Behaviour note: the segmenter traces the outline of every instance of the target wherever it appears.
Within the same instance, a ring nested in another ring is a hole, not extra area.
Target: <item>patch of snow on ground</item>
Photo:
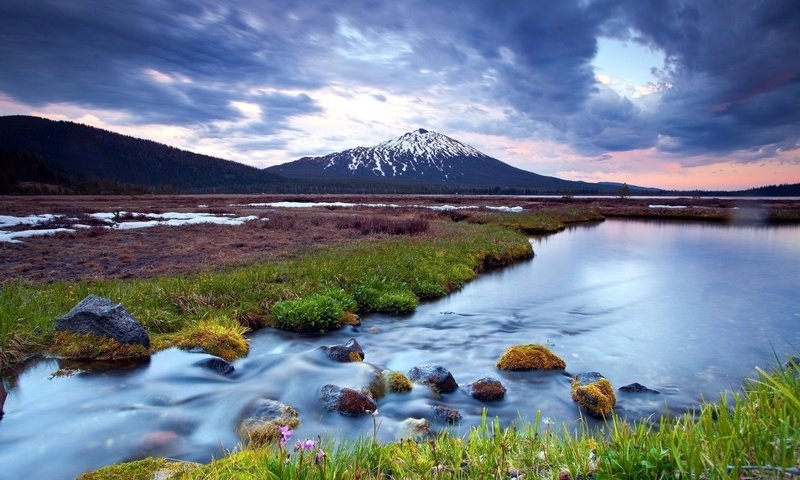
[[[45,214],[39,215],[32,215],[20,217],[3,215],[0,215],[0,229],[21,225],[31,225],[31,226],[45,223],[54,219],[62,217],[61,215]]]
[[[74,232],[74,229],[62,228],[58,228],[54,229],[50,229],[30,230],[9,232],[0,230],[0,242],[17,243],[22,243],[16,238],[26,238],[35,236],[50,235],[58,233]]]
[[[655,204],[653,205],[648,205],[648,208],[655,209],[683,209],[688,208],[687,206],[677,205],[665,205]]]
[[[336,207],[347,208],[358,207],[381,208],[400,208],[404,205],[389,204],[351,203],[347,202],[293,202],[287,201],[285,202],[253,203],[242,205],[230,205],[234,206],[266,207],[283,208],[301,208],[324,207]],[[415,205],[404,206],[410,208],[424,208],[439,211],[445,211],[467,209],[478,209],[481,207],[474,205],[464,206],[442,205]],[[508,207],[510,206],[487,206],[486,208],[491,210],[511,212],[522,212],[524,209],[520,206]]]

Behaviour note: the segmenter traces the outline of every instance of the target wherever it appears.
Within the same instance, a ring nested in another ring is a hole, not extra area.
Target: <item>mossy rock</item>
[[[613,387],[609,381],[598,372],[589,372],[576,375],[572,381],[571,386],[571,393],[572,399],[591,415],[600,418],[607,418],[611,413],[616,403],[616,399]]]
[[[76,480],[151,480],[156,478],[162,480],[169,480],[200,466],[199,464],[188,462],[181,462],[171,461],[161,458],[156,459],[152,458],[145,458],[145,459],[108,466],[89,472],[83,474]]]
[[[90,334],[78,334],[67,331],[56,332],[49,350],[50,354],[63,358],[81,360],[123,360],[149,357],[150,353],[149,349],[139,344],[124,344],[110,338],[97,336]]]
[[[300,423],[299,413],[292,407],[271,399],[260,399],[255,403],[249,416],[242,423],[239,428],[240,437],[247,442],[249,447],[260,447],[280,440],[280,426],[287,426],[295,429]]]
[[[496,364],[497,368],[503,370],[557,370],[566,368],[566,363],[559,357],[544,346],[537,344],[528,344],[526,345],[516,345],[508,348],[503,354]]]
[[[249,350],[249,346],[244,334],[247,330],[237,323],[223,320],[218,321],[208,320],[191,325],[177,333],[171,340],[177,347],[187,350],[200,349],[209,354],[217,356],[229,362],[245,356]]]

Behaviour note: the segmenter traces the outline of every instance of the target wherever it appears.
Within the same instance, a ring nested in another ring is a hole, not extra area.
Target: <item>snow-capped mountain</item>
[[[305,157],[295,161],[268,168],[269,172],[295,178],[310,179],[351,180],[355,179],[397,183],[499,186],[538,186],[556,189],[575,188],[578,184],[589,185],[582,182],[573,182],[540,175],[514,167],[491,157],[470,146],[442,134],[420,128],[371,147],[359,147],[319,157]]]

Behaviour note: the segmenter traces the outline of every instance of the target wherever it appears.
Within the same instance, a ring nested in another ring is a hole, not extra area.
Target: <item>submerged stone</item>
[[[406,439],[410,439],[415,440],[420,438],[427,437],[430,433],[430,423],[425,419],[408,418],[399,424],[398,433],[396,437],[397,440]]]
[[[660,392],[649,388],[636,382],[621,387],[618,389],[620,392],[631,393],[641,393],[660,394]]]
[[[81,335],[90,335],[112,339],[120,343],[130,345],[140,345],[146,348],[150,346],[149,336],[143,326],[120,304],[115,304],[109,299],[93,295],[89,295],[75,306],[66,314],[57,318],[55,328],[57,332],[65,331]]]
[[[452,424],[459,422],[462,418],[461,413],[457,410],[453,408],[440,405],[436,405],[438,406],[434,406],[434,414],[440,419],[447,423]]]
[[[598,372],[588,372],[578,374],[573,378],[571,386],[571,398],[590,414],[595,417],[604,418],[608,416],[612,411],[616,403],[616,399],[613,388],[610,382]]]
[[[427,385],[436,391],[442,393],[447,393],[455,391],[458,387],[458,385],[450,372],[444,366],[433,364],[422,364],[411,369],[408,373],[408,377],[412,382]]]
[[[370,396],[357,390],[331,384],[327,384],[320,389],[320,397],[325,408],[330,411],[336,411],[343,415],[350,416],[357,416],[367,414],[371,414],[377,410],[377,405],[374,399]]]
[[[362,348],[355,338],[351,338],[349,341],[342,345],[342,344],[327,346],[323,346],[322,349],[330,359],[340,362],[359,362],[364,360],[365,356]]]
[[[528,344],[524,345],[516,345],[508,348],[503,354],[496,364],[497,368],[503,370],[556,370],[566,368],[566,363],[547,348],[538,344]]]
[[[220,358],[216,357],[212,357],[198,362],[198,366],[199,365],[210,370],[212,370],[223,375],[229,375],[234,372],[235,369],[233,365],[226,361]]]
[[[507,390],[500,381],[491,377],[486,377],[476,381],[469,385],[469,391],[472,397],[481,401],[495,401],[503,399]]]
[[[261,446],[276,441],[280,438],[280,426],[287,426],[294,429],[300,423],[299,413],[292,407],[272,399],[259,399],[251,408],[250,412],[240,426],[239,431],[242,438],[252,446]]]

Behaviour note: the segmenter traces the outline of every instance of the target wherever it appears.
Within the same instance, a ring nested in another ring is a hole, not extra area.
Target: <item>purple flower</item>
[[[325,453],[322,449],[319,449],[316,454],[315,461],[316,464],[320,464],[323,460],[326,454]]]
[[[299,450],[306,451],[312,450],[316,448],[316,444],[313,440],[307,439],[303,441],[297,441],[294,448],[295,451]]]
[[[279,443],[282,448],[287,444],[289,439],[293,434],[294,432],[291,427],[285,425],[279,426],[279,432],[281,436]]]

